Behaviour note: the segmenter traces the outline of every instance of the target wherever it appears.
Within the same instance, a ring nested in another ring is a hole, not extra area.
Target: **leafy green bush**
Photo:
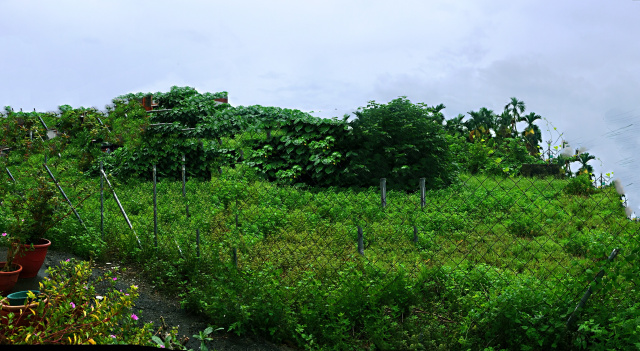
[[[121,148],[109,155],[101,155],[100,160],[104,162],[105,169],[121,179],[127,179],[132,177],[150,180],[152,176],[152,166],[156,163],[159,178],[181,179],[182,155],[187,163],[187,174],[188,178],[210,179],[214,163],[227,164],[236,156],[218,144],[221,133],[211,133],[210,118],[219,111],[226,109],[230,105],[218,103],[215,99],[226,96],[226,92],[213,94],[209,93],[201,94],[191,87],[174,87],[167,93],[156,93],[154,97],[158,103],[160,109],[170,109],[170,111],[152,113],[150,118],[137,99],[140,94],[126,95],[114,99],[114,106],[110,107],[109,121],[125,119],[140,123],[142,129],[136,140],[122,144]],[[95,172],[99,166],[95,162],[91,169]],[[133,112],[130,107],[136,107]]]
[[[635,297],[640,280],[637,263],[640,258],[640,247],[638,239],[638,231],[629,240],[622,243],[618,243],[617,247],[624,256],[613,257],[611,261],[606,260],[602,267],[602,278],[598,279],[595,272],[587,269],[589,279],[595,276],[594,282],[590,282],[589,286],[592,292],[583,309],[578,316],[573,341],[576,348],[596,350],[628,350],[640,348],[640,307]],[[620,295],[631,297],[626,298]]]
[[[565,193],[572,195],[582,195],[584,196],[592,194],[596,192],[596,190],[589,176],[585,174],[582,174],[578,176],[571,178],[565,189]]]
[[[63,151],[66,146],[66,138],[56,138],[52,140],[47,140],[46,131],[43,125],[41,124],[40,119],[46,120],[57,119],[53,113],[23,112],[14,112],[9,106],[5,107],[6,114],[0,114],[0,147],[8,147],[11,149],[6,161],[8,165],[15,165],[25,161],[34,155],[41,155],[46,154],[50,156]]]
[[[523,164],[541,162],[541,160],[529,154],[525,145],[521,140],[514,138],[506,138],[500,139],[496,138],[487,140],[475,138],[470,144],[468,148],[468,156],[466,156],[466,170],[472,174],[483,173],[500,176],[509,175],[518,175]]]
[[[433,119],[429,107],[422,103],[414,104],[403,96],[386,104],[379,104],[372,100],[365,108],[361,107],[355,113],[357,118],[351,122],[352,136],[343,142],[355,153],[353,158],[342,176],[347,183],[365,187],[379,185],[379,178],[387,178],[388,189],[415,191],[418,187],[418,178],[426,178],[426,189],[435,189],[445,187],[452,183],[455,176],[454,169],[444,127]]]
[[[533,278],[521,278],[513,277],[512,283],[501,289],[491,289],[487,296],[468,296],[468,298],[486,300],[479,308],[473,308],[465,318],[465,325],[468,335],[462,346],[492,347],[496,349],[517,350],[554,349],[564,350],[569,348],[571,338],[565,324],[570,308],[571,300],[558,298],[567,292],[557,289],[536,289],[541,284]],[[505,278],[506,274],[502,275],[501,279]]]
[[[264,140],[255,139],[246,143],[253,150],[246,163],[271,181],[277,180],[284,184],[303,183],[318,186],[341,185],[343,177],[349,170],[339,171],[349,165],[348,159],[353,153],[340,142],[348,138],[347,124],[343,121],[322,119],[301,113],[279,122],[267,122],[263,128],[276,130]]]
[[[183,88],[172,87],[171,91],[165,94],[159,93],[154,96],[158,104],[159,109],[170,109],[170,111],[153,113],[152,118],[153,123],[171,123],[178,122],[184,128],[196,128],[202,121],[205,116],[214,116],[218,111],[226,109],[230,105],[221,103],[215,100],[222,96],[226,96],[226,93],[206,93],[200,94],[192,88],[187,87]],[[187,89],[187,94],[179,93],[175,94],[175,90]]]
[[[511,221],[507,221],[507,227],[510,233],[516,236],[526,238],[531,238],[545,234],[542,230],[541,225],[537,223],[535,219],[527,215],[522,215],[515,218]]]

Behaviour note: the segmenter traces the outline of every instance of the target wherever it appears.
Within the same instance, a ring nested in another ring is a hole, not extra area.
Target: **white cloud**
[[[322,117],[341,116],[372,100],[384,103],[399,96],[408,96],[412,101],[446,105],[445,116],[450,117],[486,106],[499,113],[512,95],[526,103],[528,112],[536,112],[550,121],[574,147],[586,147],[603,162],[593,162],[598,171],[615,171],[627,183],[640,184],[632,169],[638,169],[634,156],[638,147],[638,95],[640,91],[640,46],[635,45],[640,28],[640,2],[624,0],[514,1],[397,1],[277,0],[268,2],[246,0],[219,2],[205,1],[83,1],[64,0],[53,2],[29,0],[0,2],[0,34],[2,78],[0,104],[26,109],[53,110],[62,104],[103,107],[116,96],[134,91],[166,91],[173,85],[190,85],[201,91],[228,91],[232,104],[245,105],[260,104],[319,111]],[[558,136],[549,134],[541,120],[544,141]],[[627,114],[617,118],[613,112]]]

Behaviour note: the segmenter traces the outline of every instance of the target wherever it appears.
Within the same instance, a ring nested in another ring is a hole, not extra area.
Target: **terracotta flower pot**
[[[42,238],[38,244],[34,244],[34,250],[31,249],[31,245],[22,245],[20,252],[14,260],[14,263],[20,264],[23,268],[18,278],[32,278],[36,276],[41,267],[44,262],[48,249],[51,244],[49,240]]]
[[[12,324],[16,326],[30,326],[35,320],[34,316],[37,315],[36,308],[40,302],[47,304],[48,300],[46,298],[42,301],[35,301],[30,304],[26,305],[10,306],[8,299],[3,299],[0,303],[0,325],[8,325],[8,319],[7,317],[9,313],[13,313],[14,315]]]
[[[4,272],[0,271],[0,294],[5,295],[9,293],[13,288],[17,282],[19,275],[23,269],[21,265],[17,264],[14,261],[13,265],[14,271]],[[0,262],[0,269],[4,268],[6,262]]]

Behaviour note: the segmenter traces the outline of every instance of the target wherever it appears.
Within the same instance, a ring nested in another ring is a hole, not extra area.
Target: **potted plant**
[[[125,291],[116,289],[117,271],[111,271],[99,276],[93,276],[91,262],[67,260],[48,268],[48,276],[40,284],[40,301],[24,306],[9,306],[8,299],[0,300],[0,345],[26,344],[31,345],[73,344],[96,345],[120,345],[124,348],[128,345],[157,346],[157,342],[152,339],[155,335],[152,323],[142,323],[134,311],[134,304],[139,295],[138,286],[131,286]],[[177,328],[171,331],[171,340],[176,340]],[[35,298],[36,293],[30,297]]]
[[[2,271],[9,271],[14,263],[20,264],[23,268],[20,277],[26,278],[35,276],[43,262],[51,242],[44,238],[46,231],[58,221],[55,215],[57,206],[59,201],[55,187],[51,182],[47,182],[43,174],[29,174],[34,178],[28,179],[22,176],[19,180],[4,179],[0,185],[0,194],[3,203],[5,219],[3,221],[4,225],[1,242],[7,249],[6,263]]]
[[[0,197],[3,209],[0,213],[0,230],[2,234],[0,245],[7,247],[6,265],[0,270],[5,272],[12,270],[12,264],[16,263],[22,266],[21,278],[31,278],[36,276],[45,259],[51,241],[45,238],[47,231],[70,215],[73,211],[64,200],[56,186],[46,173],[43,165],[24,162],[14,168],[14,180],[8,177],[3,178],[0,182]]]
[[[12,269],[3,270],[7,262],[0,262],[0,294],[4,295],[11,291],[17,282],[19,275],[22,270],[22,266],[18,264],[13,264]]]
[[[7,118],[0,122],[0,142],[10,144],[16,152],[0,159],[0,170],[4,176],[0,176],[0,232],[3,236],[0,240],[0,246],[7,247],[6,263],[0,271],[8,272],[14,269],[14,262],[22,266],[21,278],[35,277],[44,261],[47,250],[51,243],[46,237],[47,231],[59,223],[72,213],[73,209],[68,205],[44,165],[46,155],[59,155],[60,150],[65,149],[66,141],[61,138],[46,141],[42,138],[30,138],[32,134],[42,135],[36,122],[36,112],[18,115],[29,120],[29,128],[16,126],[15,118],[19,113],[7,113]],[[59,165],[60,159],[49,163],[49,167],[58,167],[58,171],[65,172],[64,176],[57,175],[65,181],[75,181],[82,176],[73,163]],[[81,198],[80,194],[88,194],[80,203],[91,195],[88,186],[79,186],[75,185],[77,198]]]
[[[48,299],[43,296],[38,296],[41,292],[29,290],[30,291],[23,291],[11,294],[0,301],[0,325],[8,325],[10,319],[14,322],[15,320],[15,326],[19,327],[30,326],[35,320],[37,315],[36,311],[40,304],[47,305]],[[13,318],[9,318],[9,314],[13,314]],[[15,298],[19,295],[22,298]],[[22,300],[19,302],[16,300]]]

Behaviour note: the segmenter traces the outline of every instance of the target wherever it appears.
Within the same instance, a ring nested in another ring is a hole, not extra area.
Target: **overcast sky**
[[[372,100],[383,104],[400,96],[431,105],[444,104],[446,118],[485,107],[501,113],[511,96],[526,103],[526,113],[535,112],[550,122],[538,121],[543,133],[543,144],[559,145],[559,131],[572,147],[584,147],[599,159],[591,162],[597,173],[613,172],[621,180],[632,208],[640,214],[640,180],[637,153],[640,149],[640,0],[431,0],[427,1],[323,0],[143,1],[139,0],[71,1],[0,0],[0,70],[0,106],[51,112],[63,104],[103,109],[114,97],[131,92],[168,91],[172,85],[195,87],[200,92],[228,91],[230,104],[275,106],[299,109],[320,117],[341,117]]]

